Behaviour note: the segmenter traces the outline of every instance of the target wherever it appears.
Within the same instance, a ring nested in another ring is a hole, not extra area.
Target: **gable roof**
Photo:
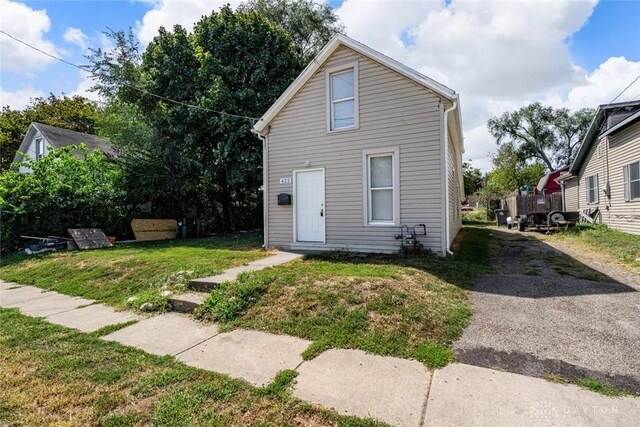
[[[22,161],[23,157],[21,153],[26,153],[31,142],[36,132],[39,132],[43,137],[52,147],[57,148],[73,145],[85,144],[90,152],[97,150],[102,151],[107,157],[112,158],[117,156],[117,152],[113,147],[108,139],[96,136],[91,134],[73,131],[53,126],[32,122],[29,127],[14,159],[14,162]]]
[[[594,143],[600,138],[609,135],[613,134],[632,124],[639,118],[640,108],[640,101],[631,101],[612,104],[605,104],[598,107],[590,126],[578,150],[569,170],[570,175],[578,175],[581,167]],[[629,109],[633,110],[638,109],[638,111],[634,112],[609,128],[602,130],[606,123],[607,118],[612,114],[623,109]]]
[[[342,34],[339,34],[333,37],[270,108],[254,125],[254,129],[259,133],[263,133],[278,114],[298,92],[315,74],[339,47],[345,46],[370,59],[398,73],[440,96],[452,102],[457,102],[456,116],[457,126],[461,127],[461,116],[458,95],[455,91],[440,83],[363,44]],[[460,139],[462,147],[462,136],[460,131]]]
[[[553,171],[549,172],[542,177],[539,181],[536,187],[539,191],[541,191],[546,187],[549,180],[551,176],[557,173],[560,173],[569,169],[569,165],[567,165]]]

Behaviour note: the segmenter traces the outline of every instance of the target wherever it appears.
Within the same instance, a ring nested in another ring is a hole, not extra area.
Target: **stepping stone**
[[[258,331],[238,329],[230,332],[221,334],[181,354],[177,358],[185,364],[230,375],[230,376],[244,379],[256,386],[262,386],[271,382],[279,371],[296,368],[303,360],[301,354],[311,343],[306,340],[285,335],[276,335]]]
[[[341,414],[377,419],[398,426],[406,426],[419,427],[428,392],[430,373],[424,365],[416,361],[368,354],[360,350],[331,349],[325,352],[310,361],[304,362],[298,369],[299,373],[293,393],[296,397],[334,409]]]
[[[122,344],[139,348],[147,352],[159,355],[176,355],[218,334],[217,325],[198,322],[187,316],[174,313],[168,313],[145,319],[135,324],[107,335],[102,338],[111,341],[116,341]]]
[[[175,295],[170,298],[170,303],[173,311],[186,314],[193,313],[194,310],[199,307],[210,294],[202,292],[193,292],[189,293]]]
[[[49,292],[42,289],[30,286],[23,286],[15,289],[4,289],[0,290],[0,306],[8,308],[16,307],[16,304],[27,301],[46,297],[56,293]]]
[[[573,385],[553,383],[543,379],[462,364],[452,364],[434,373],[423,426],[462,426],[466,425],[481,426],[589,426],[603,425],[610,426],[637,426],[640,418],[640,397],[608,397]]]
[[[38,317],[43,317],[68,311],[75,309],[79,307],[89,305],[96,301],[77,297],[72,297],[60,294],[56,292],[49,292],[43,297],[16,302],[8,307],[19,308],[22,314]]]
[[[120,311],[115,310],[102,304],[95,304],[88,306],[57,314],[47,316],[47,320],[53,323],[64,326],[77,329],[83,332],[92,332],[107,326],[127,322],[133,320],[140,320],[142,317],[130,312]]]

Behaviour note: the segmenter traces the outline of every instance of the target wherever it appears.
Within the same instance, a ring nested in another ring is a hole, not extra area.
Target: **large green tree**
[[[79,96],[69,97],[65,96],[57,97],[52,94],[45,98],[37,98],[32,100],[27,107],[21,110],[12,109],[8,106],[4,106],[0,115],[0,171],[8,169],[12,162],[16,152],[31,122],[38,122],[80,132],[95,133],[95,125],[100,116],[100,111],[93,102]]]
[[[583,109],[573,112],[565,108],[556,109],[537,102],[523,107],[515,111],[505,113],[498,117],[491,118],[488,122],[488,129],[499,145],[510,145],[521,160],[541,162],[551,171],[570,163],[573,159],[577,146],[584,137],[594,114],[594,109]]]
[[[486,176],[486,181],[490,186],[493,192],[498,193],[505,196],[511,192],[525,186],[535,186],[546,171],[545,165],[540,162],[530,162],[523,160],[519,155],[516,148],[511,144],[503,144],[499,148],[496,154],[492,156],[493,170]]]
[[[334,12],[329,4],[312,0],[249,0],[240,6],[238,10],[246,12],[252,10],[264,16],[271,22],[277,25],[290,35],[297,53],[305,63],[309,62],[336,33],[344,32],[345,28],[339,21],[339,17]]]
[[[195,214],[210,217],[216,228],[224,230],[258,225],[262,159],[262,143],[250,132],[255,118],[260,117],[299,73],[303,64],[289,35],[255,11],[237,12],[226,6],[197,22],[192,33],[177,25],[170,31],[162,28],[141,56],[137,52],[137,45],[121,31],[115,38],[117,55],[108,52],[94,51],[90,59],[98,79],[96,89],[106,94],[115,94],[120,102],[132,106],[128,114],[141,114],[151,130],[134,149],[126,150],[123,161],[142,201],[151,201],[156,210],[175,217]]]

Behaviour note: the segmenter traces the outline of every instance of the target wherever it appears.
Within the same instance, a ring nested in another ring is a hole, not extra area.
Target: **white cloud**
[[[21,3],[5,0],[0,0],[0,25],[3,30],[21,40],[49,53],[57,55],[58,51],[53,43],[44,39],[44,34],[50,30],[51,22],[45,10],[35,10]],[[7,70],[26,72],[37,70],[54,60],[4,35],[0,35],[0,67]]]
[[[535,100],[546,100],[554,105],[566,105],[572,108],[593,107],[614,92],[619,92],[623,87],[618,81],[634,69],[633,63],[623,62],[612,58],[591,74],[573,63],[566,39],[583,26],[593,11],[598,0],[575,1],[569,0],[539,1],[476,1],[454,0],[447,4],[440,1],[390,1],[346,0],[337,12],[346,26],[348,35],[440,81],[460,93],[465,132],[466,159],[473,159],[475,167],[490,168],[489,153],[495,151],[495,143],[486,129],[486,121],[491,117],[517,108]],[[627,75],[627,85],[631,79],[631,73]]]
[[[95,83],[90,74],[83,71],[79,71],[80,80],[75,90],[67,95],[72,97],[78,95],[76,96],[81,96],[93,101],[100,101],[101,99],[98,93],[90,90],[95,84]]]
[[[230,4],[233,9],[243,2],[239,0],[158,0],[148,2],[153,5],[153,9],[147,12],[142,19],[142,21],[137,23],[137,34],[138,38],[143,45],[147,45],[157,34],[159,28],[163,26],[169,30],[176,24],[181,25],[190,31],[195,23],[200,20],[202,16],[211,14],[212,11],[218,11],[220,7],[226,4]]]
[[[64,36],[64,40],[68,42],[76,45],[80,47],[83,51],[87,49],[89,40],[88,38],[81,29],[72,27],[68,27],[65,31]]]
[[[546,101],[557,107],[566,107],[572,109],[577,109],[585,107],[595,107],[600,104],[607,104],[625,89],[640,73],[640,62],[632,62],[623,57],[611,57],[590,74],[586,74],[584,82],[571,88],[566,97],[555,94],[550,95]],[[638,80],[623,93],[615,102],[628,101],[634,99],[640,99],[640,80]]]
[[[13,109],[21,109],[28,105],[30,100],[34,98],[43,97],[45,94],[41,91],[36,89],[31,86],[27,86],[14,91],[5,91],[0,85],[0,107],[8,106]]]

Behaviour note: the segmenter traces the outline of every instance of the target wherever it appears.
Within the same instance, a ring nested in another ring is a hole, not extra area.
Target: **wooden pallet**
[[[130,224],[136,240],[145,241],[163,240],[174,239],[178,236],[178,230],[177,221],[173,219],[134,219]]]

